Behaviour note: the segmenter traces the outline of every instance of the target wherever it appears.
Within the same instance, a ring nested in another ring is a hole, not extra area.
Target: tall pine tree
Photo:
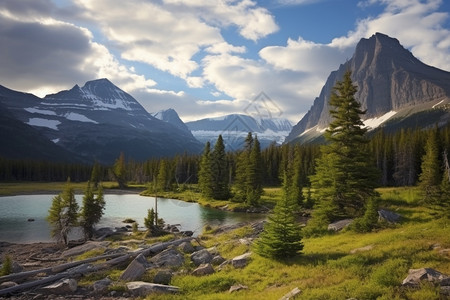
[[[263,171],[260,145],[256,135],[250,152],[248,163],[248,166],[246,174],[246,200],[247,204],[254,206],[258,205],[263,191],[262,186],[262,175]]]
[[[422,162],[421,167],[422,171],[419,177],[419,186],[422,190],[424,202],[429,205],[434,205],[439,199],[439,192],[441,180],[442,179],[440,169],[441,166],[439,157],[440,155],[438,140],[438,134],[437,129],[433,129],[435,130],[430,131],[426,142],[425,149],[425,153],[422,158]]]
[[[225,200],[230,197],[229,178],[229,173],[227,159],[223,139],[221,135],[219,135],[213,150],[211,157],[211,167],[213,179],[213,198],[219,200]]]
[[[207,198],[213,198],[213,185],[212,166],[211,159],[210,144],[209,140],[205,145],[203,153],[201,157],[199,170],[198,175],[198,184],[200,189],[203,196]]]
[[[330,98],[330,113],[333,119],[325,133],[325,137],[329,143],[321,147],[322,156],[317,161],[315,175],[311,176],[311,182],[314,193],[314,199],[317,204],[313,213],[313,220],[310,224],[325,230],[328,223],[345,218],[361,217],[364,213],[368,199],[377,196],[375,188],[379,179],[378,172],[371,160],[370,153],[366,152],[363,146],[368,142],[365,137],[366,130],[360,116],[366,112],[361,109],[360,104],[355,100],[354,96],[357,90],[351,79],[351,71],[346,71],[343,80],[336,83]]]

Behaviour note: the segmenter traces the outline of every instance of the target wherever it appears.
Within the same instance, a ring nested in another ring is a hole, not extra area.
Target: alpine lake
[[[171,199],[148,197],[132,194],[117,195],[113,194],[105,194],[105,208],[103,216],[96,228],[110,227],[114,229],[128,225],[122,222],[129,217],[138,223],[139,230],[144,230],[144,219],[147,215],[149,209],[154,208],[157,202],[158,217],[163,218],[166,224],[178,224],[181,231],[193,231],[195,236],[199,235],[205,225],[216,226],[221,226],[262,219],[266,216],[259,214],[231,212],[205,207],[198,204]],[[48,194],[46,195],[24,195],[0,197],[0,241],[15,243],[25,243],[48,242],[52,241],[49,224],[46,219],[54,195]],[[76,195],[77,202],[81,206],[83,195]]]

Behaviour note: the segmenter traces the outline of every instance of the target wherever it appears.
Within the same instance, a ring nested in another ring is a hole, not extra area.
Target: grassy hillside
[[[300,258],[284,262],[279,262],[263,258],[253,252],[251,262],[243,269],[236,269],[229,267],[212,275],[201,277],[179,274],[173,278],[172,284],[181,288],[182,293],[178,295],[161,296],[157,299],[278,299],[295,287],[299,287],[302,291],[300,299],[346,299],[350,298],[365,299],[440,299],[437,287],[424,284],[420,290],[401,288],[401,282],[407,275],[410,268],[430,267],[446,274],[450,274],[450,222],[441,220],[435,220],[431,211],[419,205],[416,190],[407,188],[395,189],[386,188],[380,190],[383,196],[382,206],[400,213],[404,220],[398,225],[386,225],[374,233],[360,234],[348,231],[317,238],[304,239],[304,255]],[[216,246],[224,257],[231,258],[251,250],[251,246],[241,244],[238,240],[251,232],[251,228],[246,227],[221,235],[206,233],[201,237],[207,246]],[[231,294],[227,291],[232,284],[243,284],[249,288]]]

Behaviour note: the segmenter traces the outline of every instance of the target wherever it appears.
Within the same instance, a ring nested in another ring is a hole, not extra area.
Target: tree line
[[[403,129],[394,133],[386,133],[382,128],[372,133],[368,143],[362,147],[367,151],[381,173],[379,180],[380,186],[412,186],[417,185],[421,171],[421,158],[425,152],[425,148],[429,133],[433,131],[436,135],[438,151],[441,159],[444,149],[450,149],[450,123],[445,126],[423,130],[419,128],[413,129]],[[98,165],[98,175],[101,181],[115,181],[119,178],[124,182],[137,183],[141,184],[151,182],[159,178],[164,181],[164,189],[175,189],[187,184],[194,184],[198,183],[201,155],[194,155],[185,153],[174,157],[166,158],[154,158],[141,162],[126,158],[123,154],[121,159],[117,158],[116,165],[119,161],[123,169],[118,178],[114,171],[114,166]],[[94,165],[30,160],[9,159],[0,157],[0,181],[6,182],[17,181],[65,181],[69,176],[73,182],[82,182],[90,179]],[[295,164],[299,175],[305,186],[310,184],[308,177],[315,172],[315,161],[321,155],[318,144],[294,145],[290,144],[282,145],[271,144],[268,148],[261,150],[262,173],[262,185],[267,186],[280,186],[283,180],[285,167],[293,162],[295,153],[299,156]],[[242,151],[226,153],[229,183],[233,184],[238,176],[239,172],[237,168],[239,157]]]

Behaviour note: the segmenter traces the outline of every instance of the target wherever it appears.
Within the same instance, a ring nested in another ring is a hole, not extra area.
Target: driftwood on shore
[[[21,281],[39,274],[44,274],[49,275],[48,277],[23,283],[18,285],[0,290],[0,296],[4,296],[42,286],[47,284],[52,283],[64,278],[71,278],[90,273],[111,268],[127,262],[135,258],[140,254],[147,256],[156,254],[164,250],[170,246],[177,246],[184,242],[190,241],[195,238],[189,237],[172,241],[154,244],[144,249],[140,249],[136,251],[124,253],[119,253],[102,255],[74,262],[65,263],[51,267],[17,273],[12,274],[0,277],[0,283],[10,281]],[[98,264],[90,264],[93,262],[106,259],[107,261]]]

